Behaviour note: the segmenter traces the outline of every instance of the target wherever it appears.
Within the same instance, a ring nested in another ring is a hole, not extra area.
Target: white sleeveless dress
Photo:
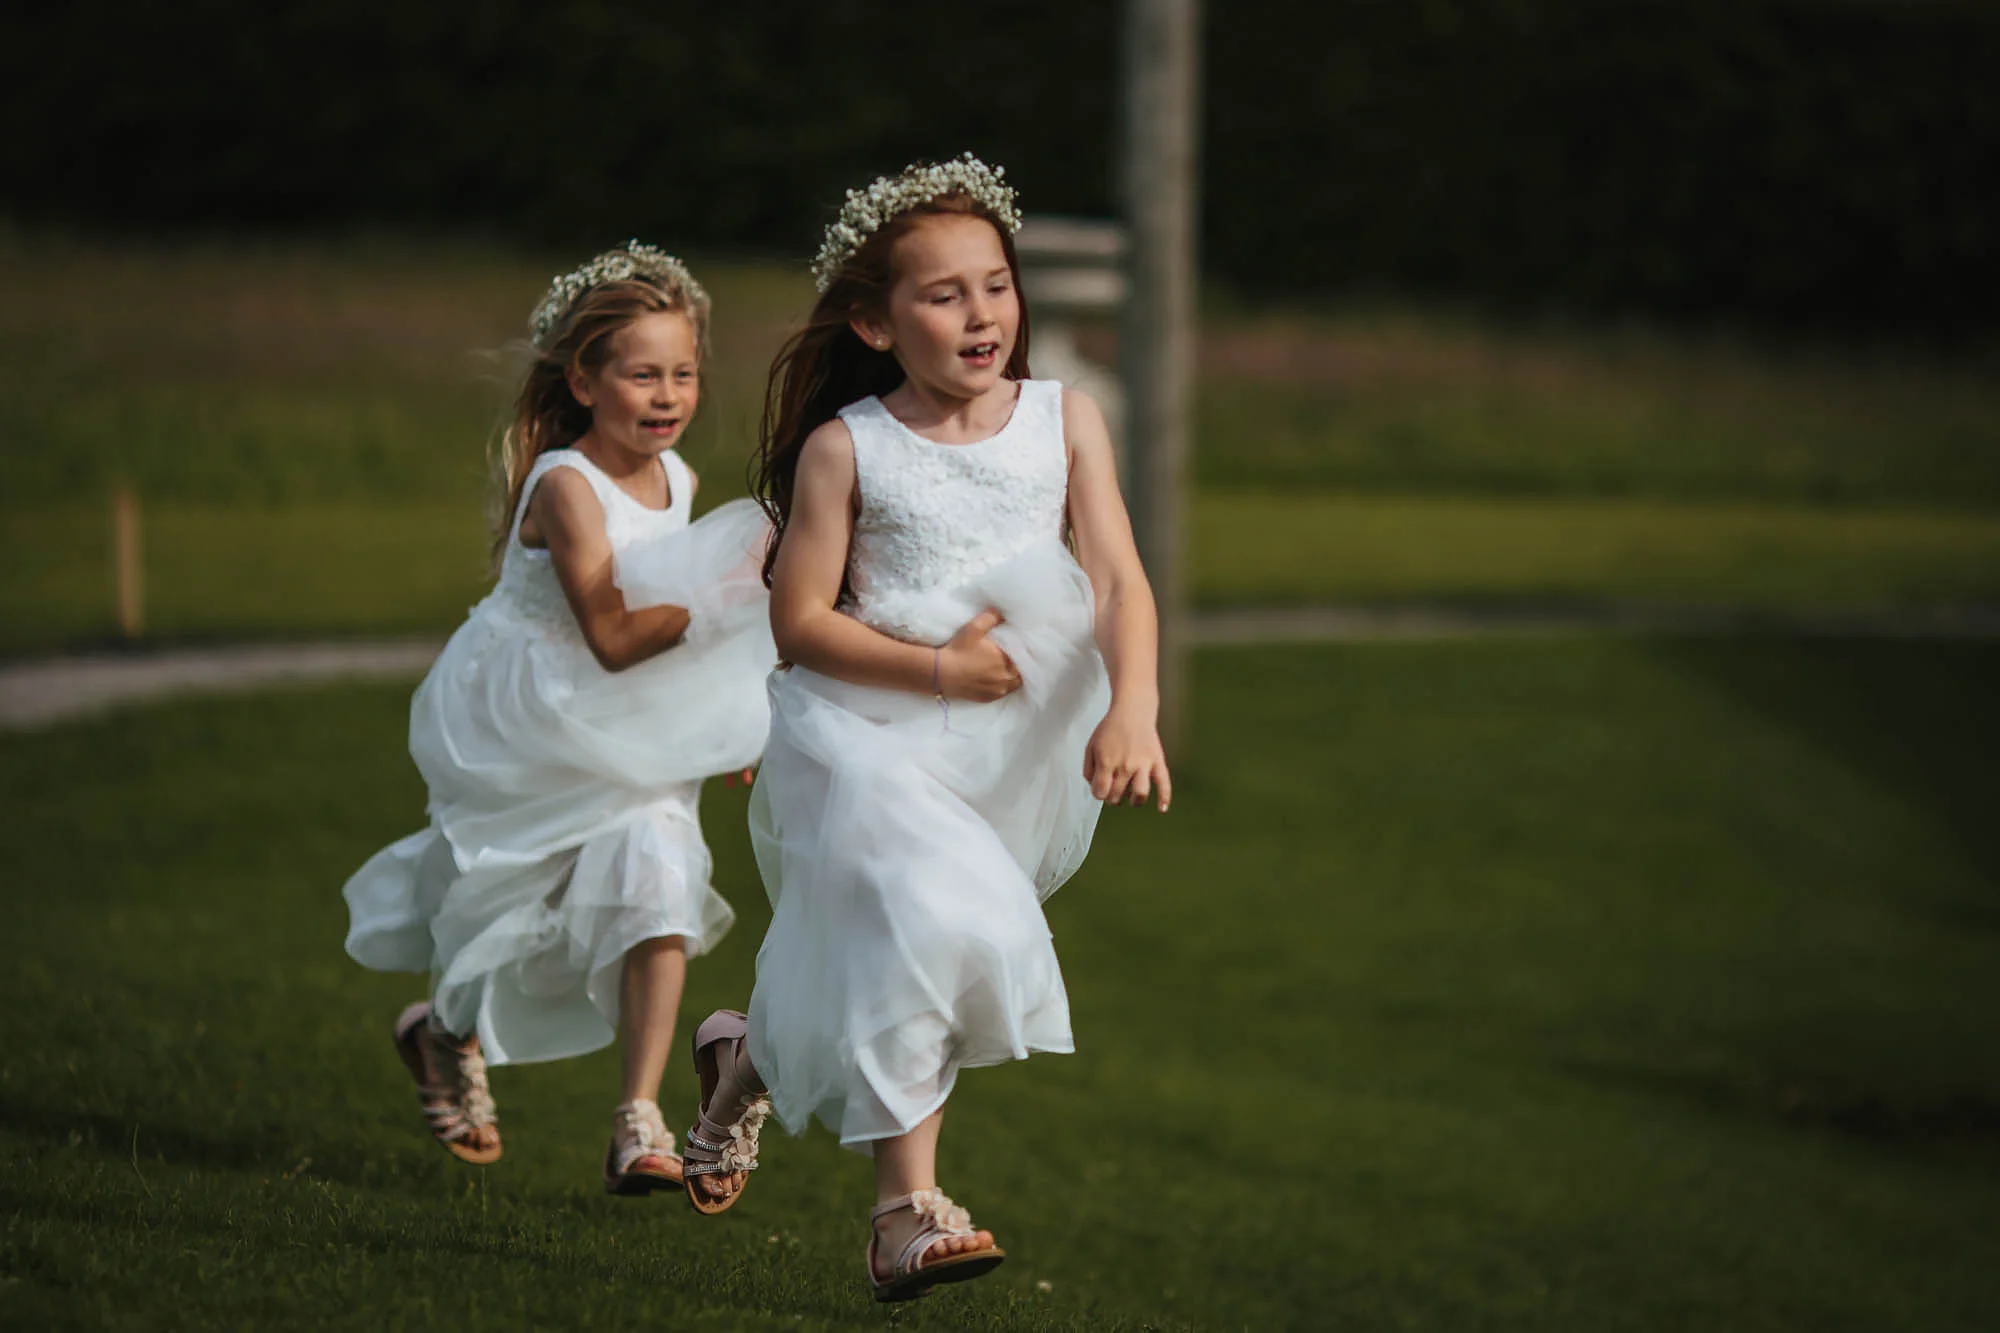
[[[769,721],[763,681],[776,659],[759,571],[770,525],[750,501],[732,501],[690,526],[693,476],[673,452],[662,455],[672,502],[664,512],[642,506],[575,450],[554,450],[537,459],[514,517],[497,584],[445,646],[411,703],[410,750],[429,788],[429,828],[386,847],[346,882],[350,955],[374,970],[430,971],[438,1021],[455,1034],[478,1033],[491,1064],[554,1059],[600,1048],[615,1037],[623,954],[648,937],[683,936],[691,956],[711,947],[730,926],[734,913],[710,885],[711,862],[697,818],[701,779],[755,762]],[[693,618],[685,642],[623,672],[606,672],[591,655],[546,551],[522,546],[518,528],[535,485],[558,466],[583,474],[603,506],[617,582],[630,609],[666,603],[689,606]]]
[[[752,841],[773,910],[750,1007],[751,1055],[785,1124],[798,1133],[815,1114],[851,1148],[906,1132],[946,1100],[959,1069],[1073,1048],[1065,989],[1041,904],[1083,861],[1100,808],[1081,776],[1086,743],[1109,705],[1108,681],[1092,637],[1092,589],[1063,542],[1068,470],[1059,382],[1024,381],[1008,425],[983,443],[947,446],[916,436],[872,397],[841,411],[854,441],[860,508],[850,549],[850,616],[900,640],[939,646],[987,606],[1007,617],[992,636],[1017,662],[1025,687],[1002,701],[980,704],[849,684],[796,666],[771,674],[772,730],[750,808]]]

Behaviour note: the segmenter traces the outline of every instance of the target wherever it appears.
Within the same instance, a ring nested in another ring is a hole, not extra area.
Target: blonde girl
[[[697,816],[702,779],[753,763],[768,728],[762,681],[774,658],[758,571],[769,527],[751,502],[737,501],[690,525],[696,477],[675,451],[699,405],[710,309],[708,296],[677,259],[635,241],[557,279],[531,319],[533,357],[503,441],[497,584],[450,640],[412,700],[409,749],[429,788],[429,827],[382,850],[347,881],[348,953],[370,968],[430,972],[430,997],[405,1009],[392,1029],[435,1139],[461,1160],[484,1165],[502,1153],[487,1066],[576,1056],[619,1039],[624,1063],[603,1170],[606,1189],[629,1194],[680,1185],[680,1160],[657,1103],[688,960],[715,945],[733,914],[710,884],[711,863]]]

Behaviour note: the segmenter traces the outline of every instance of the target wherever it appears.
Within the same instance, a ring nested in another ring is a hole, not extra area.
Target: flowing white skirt
[[[1066,994],[1041,902],[1073,873],[1087,852],[1100,808],[1081,776],[1085,746],[1109,704],[1108,682],[1091,634],[1092,598],[1087,579],[1066,550],[1051,540],[902,622],[962,624],[990,605],[1007,617],[993,635],[1019,666],[1025,686],[1007,699],[987,704],[952,702],[948,715],[929,696],[851,685],[798,667],[771,674],[772,730],[750,808],[751,838],[773,910],[750,1007],[751,1053],[783,1122],[798,1133],[815,1114],[851,1148],[906,1132],[946,1101],[959,1069],[1073,1049]]]
[[[756,762],[769,725],[763,681],[774,662],[766,594],[755,574],[769,527],[749,502],[736,502],[671,535],[620,556],[615,574],[629,606],[687,605],[694,617],[684,643],[622,673],[605,672],[575,633],[556,633],[503,594],[487,598],[450,640],[412,700],[409,747],[429,789],[430,826],[374,855],[346,884],[350,955],[373,969],[432,972],[434,1010],[448,1031],[478,1034],[492,1064],[561,1058],[599,1048],[615,1037],[623,956],[643,939],[682,936],[691,957],[713,946],[729,928],[734,913],[710,885],[711,862],[697,818],[701,779]]]

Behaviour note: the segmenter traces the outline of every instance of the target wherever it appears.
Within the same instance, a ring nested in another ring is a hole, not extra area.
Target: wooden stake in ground
[[[136,495],[129,487],[121,486],[114,491],[112,499],[112,529],[114,561],[115,607],[120,635],[127,640],[138,640],[144,633],[143,606],[144,590],[139,507]]]
[[[1138,547],[1160,605],[1161,734],[1171,759],[1179,754],[1185,735],[1186,689],[1184,478],[1189,450],[1195,302],[1195,201],[1200,7],[1197,0],[1129,0],[1125,8],[1123,190],[1129,238],[1130,283],[1120,334],[1120,368],[1125,384],[1133,516]]]

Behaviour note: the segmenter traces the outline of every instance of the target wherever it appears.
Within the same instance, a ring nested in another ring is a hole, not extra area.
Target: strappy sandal
[[[474,1165],[487,1165],[501,1158],[502,1148],[497,1136],[497,1113],[488,1082],[486,1066],[475,1037],[459,1047],[431,1024],[431,1006],[425,1001],[409,1005],[397,1019],[393,1033],[396,1050],[417,1084],[419,1101],[434,1137],[458,1159]],[[471,1142],[478,1129],[495,1128],[495,1142],[485,1149]]]
[[[641,1196],[660,1189],[676,1189],[682,1185],[682,1160],[674,1149],[674,1140],[656,1103],[649,1100],[637,1100],[620,1105],[614,1112],[615,1129],[605,1160],[604,1181],[607,1193],[624,1196]]]
[[[696,1118],[685,1143],[682,1170],[684,1188],[693,1207],[703,1215],[715,1215],[732,1207],[747,1189],[747,1183],[724,1198],[712,1198],[699,1191],[695,1182],[703,1176],[745,1174],[757,1168],[759,1133],[772,1108],[762,1092],[741,1096],[732,1121],[724,1124],[711,1118],[710,1107],[720,1080],[719,1058],[725,1049],[733,1059],[736,1046],[747,1036],[747,1017],[738,1011],[720,1010],[705,1020],[693,1036],[693,1055],[701,1093]]]
[[[882,1219],[906,1208],[916,1211],[922,1223],[898,1253],[887,1279],[876,1278],[877,1235],[872,1235],[867,1252],[868,1275],[876,1302],[899,1302],[923,1296],[934,1286],[968,1280],[989,1273],[1005,1259],[1005,1252],[996,1245],[960,1253],[944,1255],[926,1262],[923,1257],[932,1245],[946,1237],[977,1234],[968,1211],[955,1203],[940,1190],[927,1188],[876,1206],[871,1212],[871,1227]]]

